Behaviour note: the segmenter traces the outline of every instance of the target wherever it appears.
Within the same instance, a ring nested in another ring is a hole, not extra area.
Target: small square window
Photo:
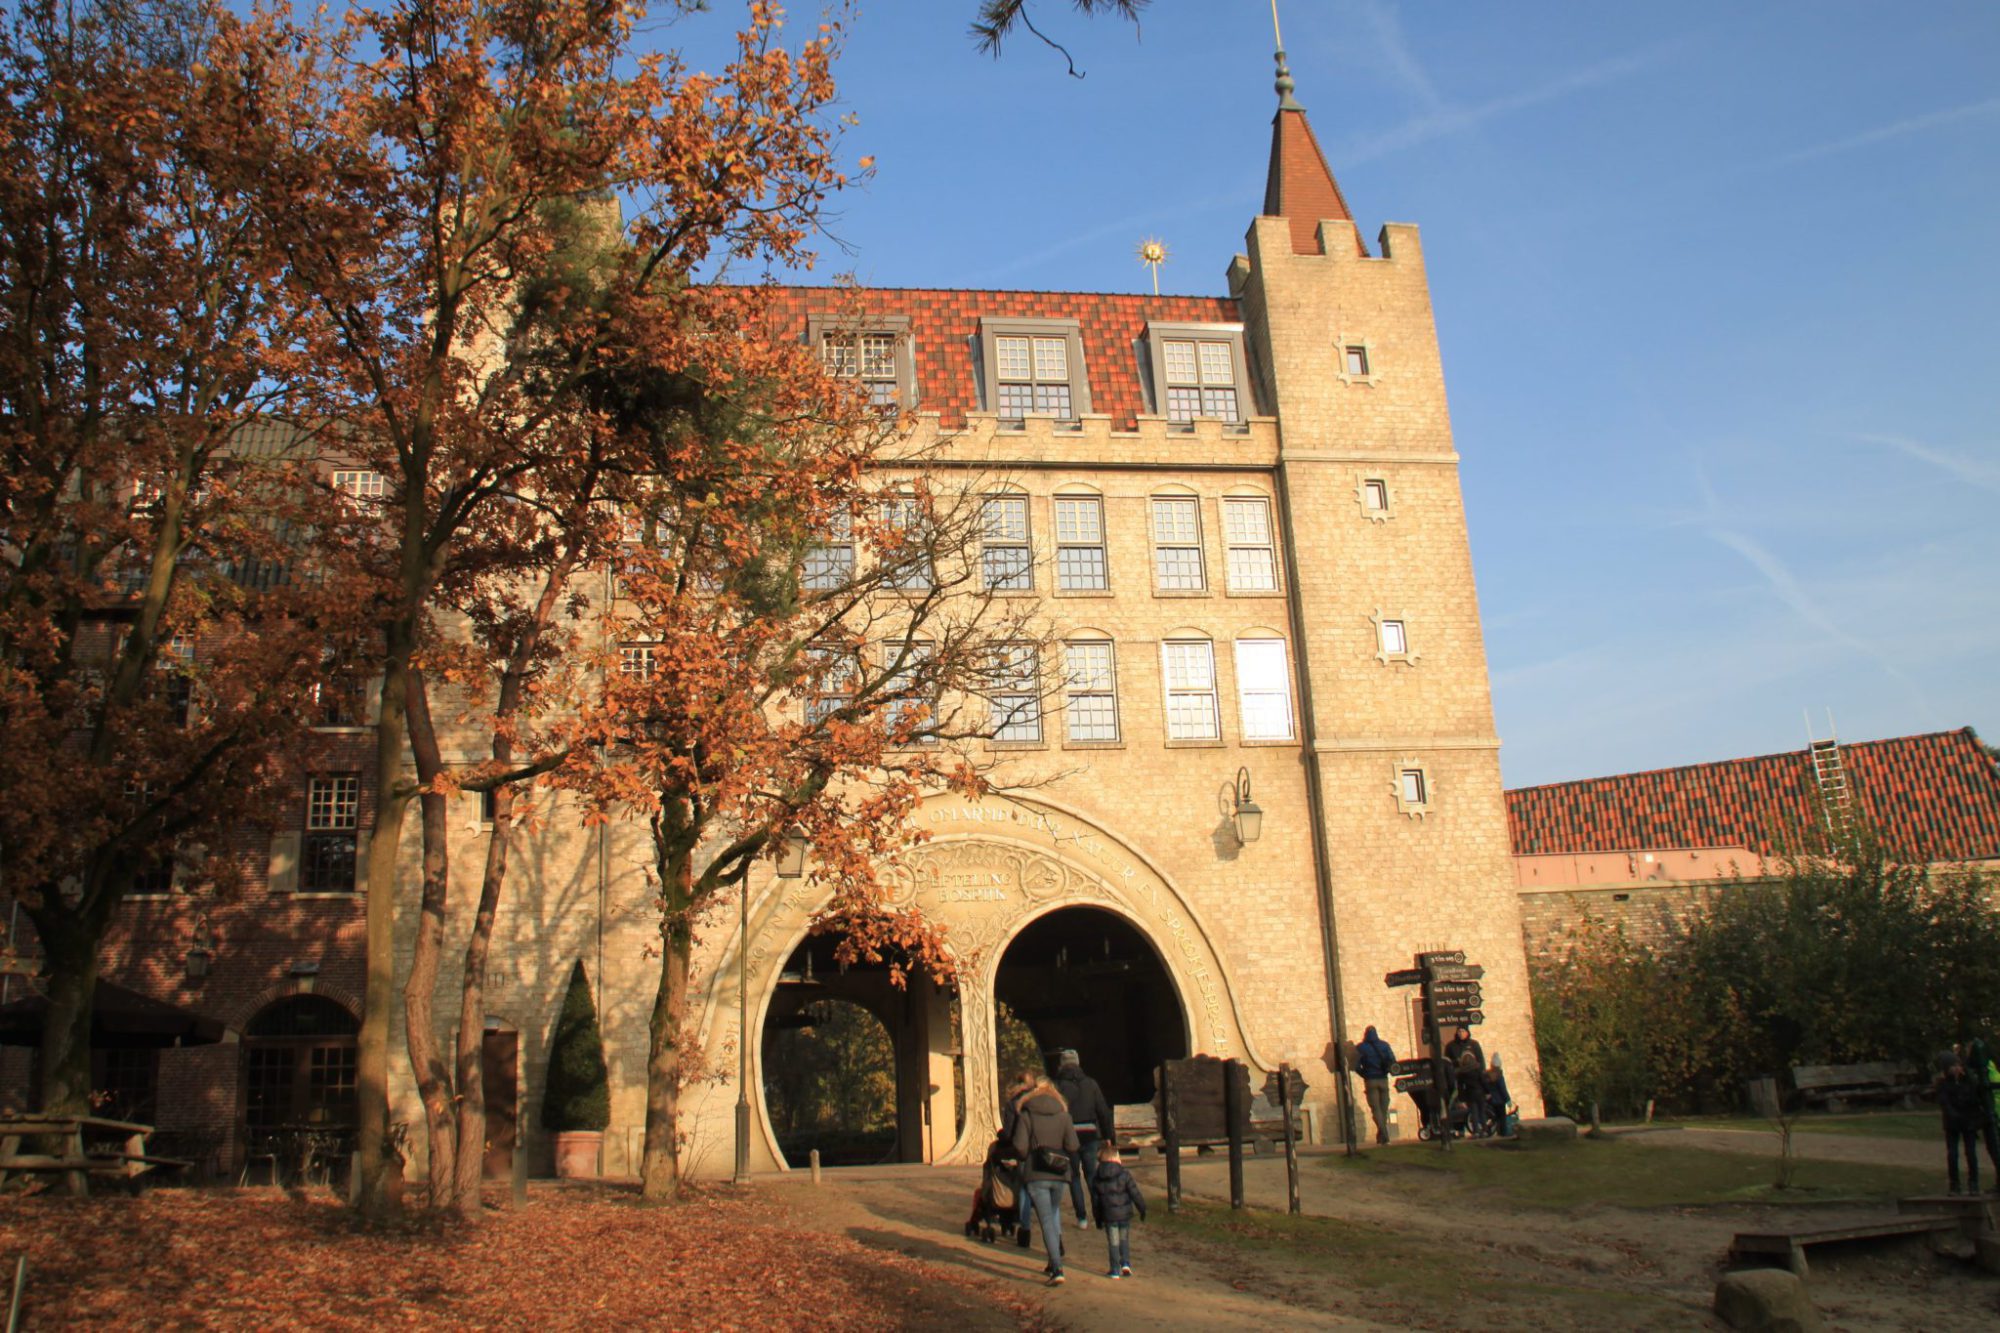
[[[1391,787],[1400,812],[1412,818],[1421,818],[1431,812],[1436,792],[1436,786],[1426,766],[1417,758],[1405,758],[1397,765]]]
[[[1426,803],[1426,791],[1424,774],[1421,769],[1406,769],[1401,772],[1400,778],[1403,800],[1407,805],[1422,805]]]
[[[1396,620],[1386,620],[1380,623],[1380,643],[1381,651],[1391,656],[1401,656],[1407,654],[1407,641],[1404,624]]]
[[[1381,478],[1361,478],[1356,493],[1363,515],[1372,520],[1384,520],[1390,515],[1390,496],[1386,480]]]
[[[1407,618],[1400,614],[1387,614],[1377,609],[1370,617],[1376,630],[1377,640],[1376,659],[1383,663],[1399,662],[1414,665],[1420,656],[1411,649]]]
[[[1349,344],[1344,349],[1344,360],[1346,375],[1352,378],[1367,378],[1370,374],[1370,361],[1368,348],[1361,344]]]

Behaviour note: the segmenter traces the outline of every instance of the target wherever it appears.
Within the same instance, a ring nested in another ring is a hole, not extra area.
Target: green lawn
[[[1794,1123],[1794,1132],[1918,1140],[1942,1140],[1939,1116],[1935,1111],[1885,1112],[1848,1115],[1819,1115],[1802,1117]],[[1691,1129],[1709,1128],[1760,1131],[1773,1131],[1771,1122],[1755,1117],[1692,1118],[1670,1122]]]
[[[1640,1207],[1893,1198],[1935,1189],[1935,1173],[1901,1167],[1817,1161],[1796,1161],[1794,1189],[1775,1191],[1776,1156],[1713,1152],[1679,1146],[1581,1138],[1570,1144],[1529,1149],[1494,1145],[1457,1145],[1447,1154],[1428,1144],[1402,1147],[1354,1158],[1322,1158],[1334,1170],[1386,1173],[1451,1173],[1464,1187],[1496,1189],[1523,1206],[1564,1210],[1592,1204]]]
[[[1497,1267],[1447,1239],[1430,1239],[1384,1226],[1253,1208],[1233,1211],[1224,1204],[1187,1196],[1178,1215],[1161,1206],[1150,1214],[1147,1226],[1199,1250],[1230,1255],[1231,1270],[1254,1282],[1258,1269],[1267,1269],[1297,1299],[1296,1277],[1306,1276],[1314,1303],[1329,1311],[1397,1323],[1417,1311],[1432,1321],[1440,1316],[1477,1326],[1520,1327],[1509,1314],[1534,1308],[1537,1327],[1551,1313],[1589,1325],[1623,1328],[1685,1328],[1688,1311],[1658,1296],[1562,1281],[1524,1280],[1517,1266]]]

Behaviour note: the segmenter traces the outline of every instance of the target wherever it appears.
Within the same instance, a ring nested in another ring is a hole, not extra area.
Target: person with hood
[[[1081,1148],[1074,1161],[1070,1184],[1072,1203],[1079,1226],[1089,1229],[1087,1182],[1094,1180],[1100,1143],[1115,1138],[1115,1116],[1098,1083],[1081,1069],[1079,1053],[1073,1049],[1062,1049],[1055,1085],[1069,1110]]]
[[[1979,1129],[1995,1172],[1996,1188],[2000,1188],[2000,1065],[1996,1065],[1986,1041],[1976,1038],[1968,1045],[1965,1063],[1968,1080],[1979,1090],[1983,1116]]]
[[[1511,1096],[1507,1085],[1501,1055],[1495,1052],[1484,1075],[1484,1080],[1489,1114],[1497,1132],[1503,1135],[1508,1134],[1508,1119]]]
[[[1486,1122],[1486,1097],[1484,1079],[1486,1062],[1482,1046],[1471,1035],[1468,1027],[1461,1025],[1455,1029],[1454,1036],[1445,1046],[1445,1060],[1454,1080],[1454,1087],[1446,1099],[1447,1115],[1453,1097],[1464,1100],[1467,1112],[1466,1133],[1474,1134],[1480,1133]]]
[[[1979,1193],[1979,1175],[1976,1143],[1980,1127],[1991,1107],[1984,1103],[1979,1087],[1968,1076],[1963,1063],[1953,1062],[1937,1081],[1936,1094],[1942,1117],[1947,1146],[1949,1194],[1962,1194],[1959,1166],[1959,1151],[1962,1144],[1971,1194]]]
[[[1096,1222],[1106,1238],[1109,1257],[1108,1277],[1115,1280],[1131,1277],[1130,1234],[1134,1213],[1143,1221],[1146,1213],[1146,1204],[1138,1183],[1122,1163],[1117,1144],[1111,1141],[1102,1147],[1100,1163],[1091,1181]]]
[[[1079,1138],[1064,1100],[1046,1076],[1038,1078],[1028,1096],[1021,1101],[1012,1142],[1022,1161],[1023,1174],[1041,1227],[1047,1258],[1048,1286],[1058,1286],[1064,1282],[1061,1230],[1061,1205],[1063,1191],[1079,1153]]]
[[[1378,1036],[1376,1026],[1366,1026],[1363,1038],[1356,1049],[1354,1071],[1363,1079],[1366,1101],[1375,1126],[1378,1146],[1390,1143],[1389,1131],[1390,1081],[1396,1071],[1397,1058],[1389,1044]]]

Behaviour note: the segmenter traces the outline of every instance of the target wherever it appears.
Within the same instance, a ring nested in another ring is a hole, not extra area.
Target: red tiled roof
[[[1282,108],[1274,118],[1271,153],[1263,215],[1288,218],[1295,254],[1319,254],[1318,225],[1322,220],[1354,220],[1302,110]],[[1364,256],[1369,253],[1356,230],[1357,251]]]
[[[1130,428],[1137,415],[1148,411],[1141,388],[1138,343],[1149,321],[1184,323],[1236,323],[1241,317],[1236,301],[1224,298],[1116,294],[824,287],[784,289],[777,294],[776,316],[796,320],[796,336],[804,337],[808,313],[908,318],[914,353],[918,411],[941,413],[945,427],[962,426],[967,412],[980,410],[971,344],[982,318],[1065,318],[1079,321],[1092,414],[1110,416],[1118,428]]]
[[[1817,819],[1816,784],[1810,752],[1803,751],[1510,790],[1506,793],[1513,849],[1516,856],[1659,848],[1744,847],[1770,855],[1775,831],[1809,824]],[[1944,861],[2000,857],[2000,773],[1971,728],[1840,746],[1857,819],[1881,834],[1893,852],[1908,859]]]

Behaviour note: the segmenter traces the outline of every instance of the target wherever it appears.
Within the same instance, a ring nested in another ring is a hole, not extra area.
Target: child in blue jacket
[[[1109,1253],[1109,1276],[1113,1280],[1133,1276],[1130,1258],[1130,1234],[1134,1213],[1143,1221],[1146,1211],[1145,1201],[1136,1180],[1122,1163],[1115,1141],[1107,1139],[1099,1154],[1099,1161],[1092,1185],[1095,1220],[1106,1236]]]

